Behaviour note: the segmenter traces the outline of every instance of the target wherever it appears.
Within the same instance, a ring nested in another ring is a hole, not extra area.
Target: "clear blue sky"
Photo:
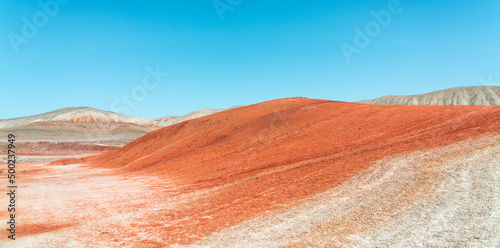
[[[390,21],[374,25],[375,18],[370,12],[382,13],[394,7],[389,0],[344,1],[322,0],[315,1],[297,0],[278,1],[250,0],[220,0],[218,14],[211,0],[144,1],[118,0],[113,1],[93,0],[72,0],[66,3],[41,0],[42,3],[50,3],[47,11],[34,0],[1,0],[0,6],[0,79],[3,105],[0,110],[0,119],[31,115],[66,107],[87,106],[105,110],[120,111],[147,118],[184,114],[202,108],[224,108],[236,105],[245,105],[278,98],[301,96],[311,98],[350,101],[369,99],[387,95],[418,94],[456,86],[476,86],[484,83],[478,78],[491,79],[493,84],[500,85],[500,0],[466,1],[401,0],[397,11],[393,10]],[[356,26],[363,30],[368,26],[372,28],[370,42],[363,41],[357,53],[351,54],[349,64],[340,44],[349,44],[355,48]],[[147,78],[149,89],[143,88],[143,79],[149,75],[148,66],[156,70],[157,64],[161,70],[170,73],[154,88],[154,78]],[[131,96],[128,103],[121,96]]]

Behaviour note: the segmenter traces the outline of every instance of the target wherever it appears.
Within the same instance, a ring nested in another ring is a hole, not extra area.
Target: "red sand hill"
[[[175,194],[180,195],[204,189],[211,189],[210,193],[192,199],[184,203],[183,207],[160,213],[153,216],[156,221],[167,221],[174,224],[161,228],[170,242],[191,243],[190,238],[204,236],[243,221],[268,210],[283,208],[296,201],[339,185],[353,175],[367,168],[379,159],[401,153],[442,146],[466,139],[500,131],[500,106],[382,106],[297,98],[270,101],[229,110],[204,117],[187,121],[151,132],[120,149],[99,155],[76,160],[63,160],[55,163],[64,164],[85,162],[97,167],[116,168],[118,172],[162,176],[175,183],[179,189]]]

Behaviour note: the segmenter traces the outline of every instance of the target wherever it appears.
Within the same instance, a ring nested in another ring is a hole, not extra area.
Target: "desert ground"
[[[500,246],[500,106],[426,106],[374,105],[299,98],[277,100],[231,109],[157,129],[125,145],[87,157],[73,157],[53,162],[18,163],[18,238],[14,241],[7,240],[7,230],[0,230],[0,246],[5,247],[496,247]],[[8,219],[7,208],[0,208],[0,220],[5,223]],[[7,202],[6,194],[2,194],[1,201]]]

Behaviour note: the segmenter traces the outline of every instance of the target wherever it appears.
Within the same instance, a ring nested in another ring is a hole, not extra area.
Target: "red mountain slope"
[[[118,172],[160,176],[167,178],[178,186],[178,190],[172,194],[180,196],[201,190],[211,190],[206,193],[187,199],[180,207],[159,213],[153,213],[150,219],[156,222],[172,223],[158,230],[164,234],[164,242],[185,244],[224,228],[241,222],[266,211],[286,207],[296,201],[339,185],[353,175],[367,168],[379,159],[401,153],[442,146],[463,140],[500,131],[500,106],[382,106],[297,98],[271,101],[229,110],[209,116],[191,120],[151,132],[118,150],[78,160],[68,160],[56,162],[62,164],[87,162],[96,167],[116,168]]]

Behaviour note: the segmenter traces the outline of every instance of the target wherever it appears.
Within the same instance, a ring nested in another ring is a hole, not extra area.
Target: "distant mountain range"
[[[500,105],[500,86],[474,86],[472,87],[459,87],[446,89],[419,95],[395,96],[390,95],[371,100],[359,101],[358,103],[381,105],[483,105],[487,106],[492,105]]]
[[[25,117],[0,120],[0,136],[6,136],[14,133],[18,138],[17,147],[20,156],[19,160],[25,162],[36,162],[51,161],[63,158],[77,157],[96,154],[120,148],[139,137],[157,129],[191,119],[222,111],[224,109],[201,109],[183,116],[169,116],[150,120],[139,117],[126,115],[87,107],[71,107],[57,110],[41,114]],[[0,154],[4,154],[7,146],[4,141],[0,141]],[[6,159],[0,156],[0,162]]]
[[[24,126],[35,123],[46,122],[73,122],[77,122],[81,124],[86,123],[123,123],[134,124],[139,126],[162,127],[172,125],[187,120],[204,116],[225,110],[226,109],[201,109],[187,114],[183,116],[170,116],[153,119],[146,119],[139,117],[110,112],[88,107],[71,107],[31,116],[8,119],[0,119],[0,129],[4,129]]]
[[[173,125],[184,121],[192,119],[201,117],[219,112],[226,110],[227,109],[200,109],[187,114],[183,116],[170,116],[153,119],[148,120],[154,125],[156,125],[162,127]]]
[[[121,123],[125,122],[132,123],[139,125],[149,125],[150,123],[144,118],[125,115],[107,111],[105,111],[87,107],[72,107],[70,108],[65,108],[41,114],[24,117],[0,120],[0,129],[22,126],[38,122],[52,122],[57,121],[80,122],[102,122]]]

